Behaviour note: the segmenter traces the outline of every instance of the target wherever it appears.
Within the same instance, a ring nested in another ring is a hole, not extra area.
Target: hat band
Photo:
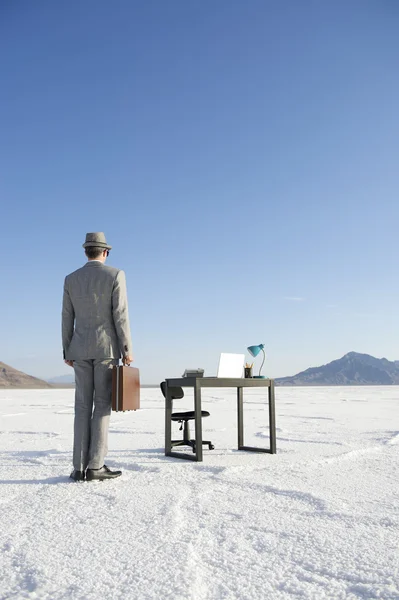
[[[83,248],[88,247],[101,247],[109,249],[113,248],[104,242],[86,242],[83,244]]]

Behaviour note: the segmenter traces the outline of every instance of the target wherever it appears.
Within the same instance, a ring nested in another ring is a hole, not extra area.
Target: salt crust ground
[[[203,401],[212,416],[204,421],[205,436],[212,439],[217,449],[205,452],[204,463],[198,464],[163,457],[163,400],[157,389],[143,389],[141,412],[112,415],[108,464],[123,468],[123,477],[113,482],[75,483],[69,480],[74,390],[0,391],[0,508],[0,599],[148,600],[291,599],[399,599],[399,388],[363,388],[277,388],[278,453],[274,456],[236,452],[235,392],[210,389]],[[254,445],[268,445],[267,408],[260,390],[246,392],[246,443]],[[191,408],[190,395],[179,404],[179,408]]]

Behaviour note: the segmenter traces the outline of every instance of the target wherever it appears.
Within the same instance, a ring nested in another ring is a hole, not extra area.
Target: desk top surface
[[[270,387],[274,380],[270,379],[242,378],[228,378],[206,377],[191,378],[187,377],[188,378],[167,378],[166,381],[168,386],[181,387],[195,387],[198,382],[199,387],[235,387],[233,388],[242,387]]]

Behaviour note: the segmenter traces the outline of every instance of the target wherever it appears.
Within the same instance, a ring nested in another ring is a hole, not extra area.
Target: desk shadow
[[[110,459],[108,462],[109,466],[124,468],[128,470],[148,470],[144,467],[138,467],[137,462],[141,464],[172,463],[176,463],[176,458],[174,457],[165,456],[165,450],[163,446],[162,448],[137,449],[129,452],[125,452],[122,456],[118,455],[118,451],[113,451],[109,453]],[[138,461],[134,464],[123,462],[123,459],[129,459],[133,461]],[[192,461],[180,460],[179,463],[188,463]],[[114,455],[113,459],[110,458]],[[187,449],[185,449],[186,453]]]
[[[155,449],[154,448],[142,449],[137,449],[131,453],[130,457],[134,460],[136,458],[142,462],[145,462],[145,458],[147,457],[149,462],[159,461],[160,462],[175,462],[175,459],[172,457],[166,456],[164,447]]]

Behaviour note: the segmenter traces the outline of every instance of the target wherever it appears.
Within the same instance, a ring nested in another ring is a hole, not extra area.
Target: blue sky
[[[135,356],[144,382],[157,382],[168,376],[180,375],[186,367],[204,367],[208,376],[216,371],[219,352],[242,352],[249,345],[264,342],[267,354],[266,375],[282,376],[329,361],[353,350],[399,360],[397,229],[399,217],[398,121],[399,5],[393,0],[314,1],[220,0],[184,0],[34,2],[9,0],[0,4],[0,231],[2,244],[0,291],[0,360],[38,376],[56,376],[70,371],[62,362],[60,334],[61,295],[64,276],[84,264],[82,245],[86,231],[104,231],[113,249],[108,263],[126,270]]]

